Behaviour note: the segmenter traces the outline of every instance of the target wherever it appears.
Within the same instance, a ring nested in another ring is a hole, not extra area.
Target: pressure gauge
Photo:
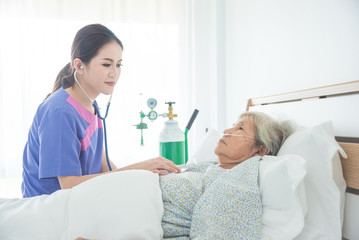
[[[148,118],[152,121],[156,120],[158,116],[157,112],[153,111],[150,111],[148,115]]]
[[[150,109],[154,109],[157,105],[157,100],[153,98],[149,98],[147,101],[147,105]]]

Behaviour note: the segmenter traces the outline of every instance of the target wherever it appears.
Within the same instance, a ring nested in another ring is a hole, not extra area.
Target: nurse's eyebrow
[[[113,59],[109,58],[104,58],[101,60],[106,60],[112,62],[113,62]],[[117,61],[119,62],[123,60],[121,59],[119,60]]]

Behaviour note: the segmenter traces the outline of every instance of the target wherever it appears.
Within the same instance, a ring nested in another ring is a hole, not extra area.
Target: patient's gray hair
[[[285,121],[277,120],[262,112],[248,111],[240,115],[240,118],[249,117],[252,121],[255,127],[256,137],[256,147],[263,145],[269,150],[269,155],[277,155],[280,148],[289,135],[293,134],[294,127],[289,121]]]

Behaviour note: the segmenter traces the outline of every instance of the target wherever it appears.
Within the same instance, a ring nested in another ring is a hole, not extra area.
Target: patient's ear
[[[263,145],[260,145],[257,149],[256,155],[264,156],[265,155],[269,154],[269,150]]]

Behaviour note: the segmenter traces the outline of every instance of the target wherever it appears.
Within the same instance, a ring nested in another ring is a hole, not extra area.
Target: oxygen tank
[[[165,102],[170,105],[168,108],[169,112],[167,115],[169,119],[164,123],[164,127],[160,134],[160,156],[168,159],[172,161],[177,165],[185,164],[185,137],[183,131],[179,127],[177,121],[172,118],[177,117],[177,114],[173,114],[173,109],[172,104],[175,104],[175,102]]]

